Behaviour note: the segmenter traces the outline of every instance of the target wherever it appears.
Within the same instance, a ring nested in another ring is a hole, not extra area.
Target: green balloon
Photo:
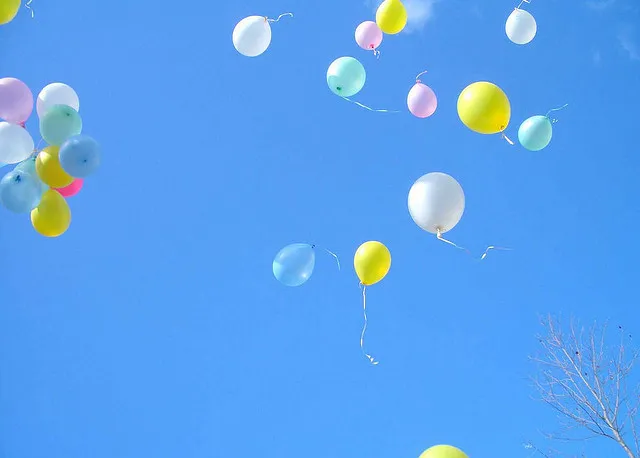
[[[358,93],[363,87],[366,80],[366,72],[364,66],[356,59],[352,57],[340,57],[331,64],[327,72],[327,84],[333,93],[342,97],[350,97]]]
[[[54,105],[40,118],[40,132],[43,140],[52,146],[60,146],[69,138],[78,135],[82,132],[82,119],[75,109],[66,105]]]

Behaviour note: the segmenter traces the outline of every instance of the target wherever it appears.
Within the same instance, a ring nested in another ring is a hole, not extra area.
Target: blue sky
[[[522,441],[543,439],[538,430],[555,430],[556,416],[536,400],[526,378],[534,372],[526,357],[535,351],[538,314],[549,312],[634,325],[640,318],[636,301],[638,199],[637,108],[640,103],[640,11],[634,1],[533,1],[529,8],[538,21],[538,36],[525,48],[509,43],[503,25],[514,4],[506,1],[414,0],[410,32],[384,38],[379,61],[357,47],[352,34],[359,22],[374,18],[375,6],[365,1],[251,0],[228,2],[102,2],[33,0],[34,20],[24,8],[13,23],[0,28],[0,75],[21,78],[36,92],[50,82],[63,81],[78,90],[85,131],[103,144],[103,166],[71,201],[72,227],[61,239],[47,240],[34,233],[27,218],[1,213],[0,412],[0,457],[5,458],[271,457],[350,458],[416,457],[432,444],[451,443],[475,458],[528,456]],[[563,104],[550,146],[537,154],[467,130],[456,117],[456,98],[467,83],[490,79],[504,89],[512,103],[511,137],[525,118]],[[514,248],[478,262],[420,230],[409,218],[406,201],[411,183],[431,170],[450,173],[463,185],[467,201],[465,215],[448,237],[480,254],[489,243]],[[361,297],[351,260],[357,247],[366,240],[380,240],[390,248],[394,260],[388,277],[369,289],[367,348],[381,363],[373,368],[360,353]],[[339,273],[331,256],[319,254],[314,276],[300,288],[285,288],[272,277],[271,262],[278,250],[292,242],[316,243],[337,252],[345,268]],[[369,74],[365,87],[354,99],[376,108],[403,110],[398,114],[371,113],[334,96],[324,82],[327,65],[344,54],[361,59]],[[260,58],[244,58],[233,49],[230,32],[239,20],[254,13],[274,17],[289,10],[296,15],[274,24],[271,48]],[[430,70],[423,81],[436,91],[440,105],[434,117],[422,121],[406,113],[406,94],[422,70]],[[595,441],[589,450],[596,454],[611,450]],[[27,127],[37,134],[35,116]]]

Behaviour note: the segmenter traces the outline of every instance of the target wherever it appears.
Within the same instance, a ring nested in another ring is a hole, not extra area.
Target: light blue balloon
[[[296,243],[287,246],[280,251],[275,257],[273,264],[273,272],[276,279],[285,285],[293,287],[299,286],[306,282],[312,274],[315,266],[315,251],[312,245],[300,243]]]
[[[15,166],[14,171],[21,171],[26,173],[32,176],[36,181],[40,187],[41,195],[45,192],[51,188],[42,181],[39,177],[37,173],[36,166],[36,160],[37,156],[34,155]]]
[[[356,59],[352,57],[340,57],[333,62],[329,67],[327,73],[327,83],[332,92],[337,95],[344,97],[350,97],[358,93],[364,86],[366,79],[366,72],[364,66]]]
[[[93,173],[99,167],[101,160],[101,149],[98,143],[91,137],[84,135],[77,135],[66,140],[59,149],[59,160],[62,167],[68,174],[75,178],[85,178]]]
[[[522,123],[518,131],[518,139],[522,146],[528,150],[533,151],[538,151],[543,149],[551,142],[553,128],[551,121],[548,116],[537,115],[529,118]]]
[[[0,203],[10,211],[21,214],[30,212],[39,205],[42,195],[39,185],[32,175],[22,171],[18,171],[14,170],[5,175],[0,182]]]
[[[55,105],[47,110],[40,120],[40,132],[44,141],[53,146],[59,146],[72,136],[79,135],[82,131],[82,120],[78,112],[72,107],[65,105]]]

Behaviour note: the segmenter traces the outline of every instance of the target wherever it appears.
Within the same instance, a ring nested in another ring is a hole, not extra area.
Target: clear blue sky
[[[203,457],[411,458],[437,442],[457,445],[474,458],[527,457],[521,443],[555,427],[555,415],[530,397],[528,356],[536,349],[537,315],[548,311],[637,325],[638,185],[637,111],[640,101],[640,14],[634,0],[612,0],[602,7],[582,1],[535,1],[529,7],[539,23],[538,37],[526,48],[509,43],[503,25],[514,4],[510,1],[438,1],[413,32],[384,38],[380,61],[357,47],[352,34],[359,22],[373,18],[375,7],[365,1],[251,0],[221,2],[33,0],[34,20],[25,9],[13,23],[0,28],[0,75],[21,78],[36,92],[51,81],[67,82],[79,92],[85,132],[103,143],[103,166],[70,202],[74,219],[69,233],[53,241],[36,235],[27,218],[1,213],[0,404],[0,457],[5,458],[198,458]],[[456,116],[458,92],[476,80],[492,80],[509,94],[514,115],[507,133],[514,137],[522,120],[566,103],[549,148],[535,154],[465,129]],[[409,217],[406,201],[409,188],[418,177],[430,171],[449,172],[463,185],[467,199],[466,212],[450,238],[480,254],[488,243],[515,248],[478,262],[420,230]],[[328,65],[343,54],[359,58],[368,71],[367,85],[355,99],[377,108],[406,110],[406,95],[417,73],[429,69],[425,82],[435,90],[441,104],[432,119],[368,112],[333,95],[324,82]],[[361,298],[351,260],[359,243],[377,239],[389,246],[394,260],[389,276],[369,290],[367,349],[382,363],[372,368],[360,352]],[[301,288],[285,288],[272,277],[271,261],[279,249],[292,242],[313,242],[337,252],[346,268],[338,272],[331,256],[319,254],[314,276]],[[232,28],[243,17],[255,14],[273,16],[290,11],[296,14],[274,25],[272,47],[255,60],[238,55],[231,43]],[[27,126],[37,135],[35,116]]]

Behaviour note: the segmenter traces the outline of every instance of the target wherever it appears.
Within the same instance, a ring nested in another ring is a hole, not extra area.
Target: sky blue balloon
[[[299,286],[306,282],[312,274],[315,266],[315,251],[312,245],[300,243],[296,243],[287,246],[280,251],[275,257],[273,264],[273,272],[276,279],[285,285],[293,287]]]
[[[93,173],[99,167],[101,159],[101,150],[99,144],[91,137],[84,135],[78,135],[70,138],[64,142],[60,148],[59,155],[59,160],[62,167],[68,174],[75,178],[85,178]]]
[[[26,173],[32,176],[36,180],[40,187],[41,195],[50,188],[50,187],[41,180],[38,175],[36,169],[36,161],[37,155],[34,155],[15,166],[14,171],[21,171]]]
[[[42,194],[38,183],[33,176],[25,172],[13,170],[4,176],[0,182],[0,203],[9,210],[15,213],[28,213],[39,205]]]
[[[72,107],[65,105],[54,105],[40,118],[40,132],[42,137],[49,145],[58,146],[62,145],[67,139],[73,136],[78,135],[82,132],[82,120],[78,112]]]
[[[358,93],[364,86],[366,79],[366,72],[364,66],[356,59],[352,57],[340,57],[333,62],[329,67],[327,73],[327,83],[332,92],[337,95],[344,97],[350,97]]]
[[[548,116],[537,115],[529,118],[522,123],[518,132],[518,138],[523,147],[531,151],[538,151],[543,149],[550,143],[552,136],[552,122]]]

